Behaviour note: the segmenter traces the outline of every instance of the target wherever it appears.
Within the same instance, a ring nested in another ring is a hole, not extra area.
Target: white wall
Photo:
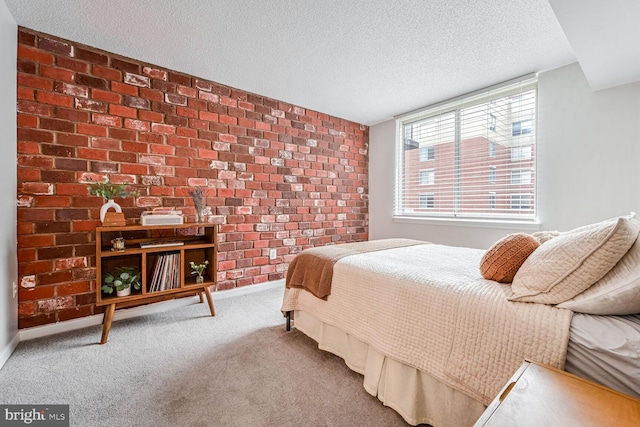
[[[16,134],[16,70],[17,26],[4,1],[0,1],[0,140],[2,156],[0,156],[0,306],[0,367],[4,364],[17,344],[17,298],[13,294],[14,284],[17,280],[16,205],[17,191],[16,186],[17,178],[16,157],[17,153]]]
[[[538,175],[538,212],[541,230],[565,230],[635,211],[640,215],[640,82],[595,92],[591,90],[578,63],[539,74],[537,171]],[[392,216],[394,181],[394,165],[395,121],[391,120],[371,127],[369,147],[370,238],[401,237],[420,239],[448,245],[487,248],[497,240],[507,234],[521,231],[530,232],[513,228],[482,228],[471,226],[419,224],[394,222]]]

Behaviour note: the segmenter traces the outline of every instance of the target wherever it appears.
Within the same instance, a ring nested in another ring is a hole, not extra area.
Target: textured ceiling
[[[547,0],[383,0],[49,0],[45,1],[4,0],[19,25],[126,56],[368,125],[377,123],[414,109],[525,74],[554,68],[576,61],[571,48]]]

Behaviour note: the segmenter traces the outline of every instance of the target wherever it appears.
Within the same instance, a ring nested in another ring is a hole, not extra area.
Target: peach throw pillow
[[[492,280],[503,283],[511,283],[518,270],[532,252],[533,253],[541,243],[534,237],[528,234],[522,233],[518,233],[509,235],[498,241],[486,252],[481,261],[480,268],[480,272],[485,279]]]

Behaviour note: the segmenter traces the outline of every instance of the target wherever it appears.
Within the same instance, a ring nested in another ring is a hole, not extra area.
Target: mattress
[[[565,366],[566,371],[632,396],[640,398],[640,314],[624,316],[601,316],[575,313],[571,321],[570,335]]]

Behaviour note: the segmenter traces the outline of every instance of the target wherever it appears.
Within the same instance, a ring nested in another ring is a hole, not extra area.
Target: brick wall
[[[206,186],[207,203],[216,213],[212,220],[220,223],[218,279],[221,290],[284,278],[289,261],[306,247],[368,239],[368,128],[362,125],[79,44],[20,27],[17,58],[18,130],[18,198],[19,328],[23,328],[90,315],[102,311],[95,307],[95,232],[103,199],[89,195],[85,181],[109,176],[113,182],[133,182],[141,197],[119,200],[128,222],[136,222],[142,211],[158,207],[180,207],[192,222],[195,215],[189,190],[196,186]],[[269,260],[269,248],[277,248],[277,259]]]

